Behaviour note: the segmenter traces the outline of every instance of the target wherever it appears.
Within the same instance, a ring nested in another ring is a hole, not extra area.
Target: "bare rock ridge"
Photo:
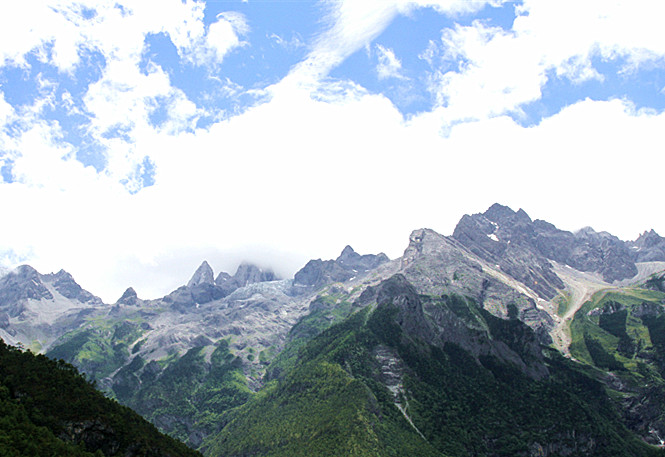
[[[42,282],[42,276],[33,268],[27,265],[22,265],[0,279],[0,307],[8,307],[7,311],[14,316],[20,313],[20,303],[27,299],[37,300],[54,298],[51,293]]]
[[[252,284],[280,280],[280,278],[271,270],[264,270],[255,265],[247,263],[241,263],[238,267],[233,277],[225,273],[220,273],[215,281],[216,285],[232,292],[234,290]]]
[[[549,344],[551,340],[549,333],[554,326],[553,320],[545,310],[539,308],[535,300],[539,298],[533,291],[526,289],[522,283],[493,265],[499,261],[497,257],[490,262],[466,247],[453,237],[447,237],[429,229],[420,229],[412,232],[409,244],[401,260],[401,272],[416,289],[419,293],[434,296],[445,294],[454,294],[471,298],[481,307],[501,318],[515,317],[527,324],[534,330],[544,344]]]
[[[124,292],[115,304],[131,306],[136,306],[142,303],[142,300],[139,299],[135,290],[131,287],[128,287]]]
[[[389,261],[389,258],[383,253],[375,255],[371,254],[361,255],[355,252],[350,246],[346,246],[338,258],[334,260],[328,260],[324,261],[320,259],[311,260],[300,270],[294,276],[294,284],[298,286],[308,286],[317,288],[329,283],[345,281],[352,279],[365,273]]]
[[[409,337],[443,348],[446,343],[452,343],[463,348],[475,357],[486,355],[492,355],[515,366],[534,379],[541,379],[549,374],[544,362],[540,343],[533,332],[525,331],[526,327],[517,321],[499,319],[487,312],[476,315],[471,312],[461,312],[465,308],[474,306],[460,296],[442,295],[443,304],[433,297],[421,296],[409,281],[400,273],[384,281],[377,286],[368,288],[363,294],[363,301],[376,301],[378,307],[392,306],[395,311],[394,320]],[[511,328],[505,334],[511,336],[505,342],[492,333],[492,326]],[[487,326],[483,321],[493,321],[493,325]]]
[[[665,261],[665,238],[661,237],[652,229],[641,234],[635,241],[627,243],[636,262]]]
[[[102,304],[101,298],[95,296],[81,287],[68,272],[61,270],[57,273],[42,275],[29,265],[22,265],[0,278],[0,306],[12,304],[28,299],[37,300],[45,299],[50,300],[54,298],[52,290],[69,299],[88,304]]]
[[[205,284],[214,284],[214,276],[213,271],[207,261],[203,261],[187,284],[186,287],[190,288]]]
[[[580,271],[600,273],[607,282],[630,278],[637,275],[636,258],[629,248],[628,244],[606,232],[597,232],[590,228],[583,229],[576,233],[560,230],[550,223],[540,220],[532,221],[528,215],[521,209],[516,212],[505,206],[495,204],[482,214],[465,215],[454,230],[453,237],[478,256],[487,261],[499,265],[501,269],[531,288],[543,298],[550,299],[556,294],[556,290],[562,288],[563,284],[553,271],[552,260],[572,267]]]
[[[68,331],[80,326],[86,316],[103,306],[102,300],[82,288],[68,272],[62,270],[57,273],[43,275],[29,265],[22,265],[0,277],[0,336],[10,344],[20,343],[30,347],[33,342],[37,342],[36,349],[41,348]]]
[[[239,266],[234,276],[230,276],[227,272],[221,272],[215,280],[213,270],[205,260],[197,269],[188,283],[162,299],[167,303],[171,303],[177,308],[183,310],[224,298],[239,288],[256,283],[280,280],[271,270],[264,270],[252,264],[244,263]]]

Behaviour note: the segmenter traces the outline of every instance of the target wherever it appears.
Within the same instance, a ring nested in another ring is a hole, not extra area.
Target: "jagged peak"
[[[574,231],[575,235],[592,235],[597,233],[593,228],[589,226],[585,226],[575,232]]]
[[[235,276],[241,274],[246,271],[263,271],[260,267],[250,262],[244,261],[238,265],[238,266],[234,275]]]
[[[272,281],[278,279],[271,269],[264,269],[252,263],[246,262],[242,262],[238,267],[233,278],[241,287],[249,284],[268,281]]]
[[[634,249],[640,250],[653,248],[664,243],[665,243],[665,239],[658,234],[655,230],[651,229],[651,230],[643,232],[635,241],[627,243],[633,246]]]
[[[214,284],[214,276],[213,271],[208,262],[204,260],[198,268],[190,280],[187,284],[187,287],[191,287],[203,284]]]
[[[515,213],[516,218],[521,221],[528,222],[526,223],[531,223],[532,221],[529,215],[521,208]]]
[[[63,269],[61,269],[56,273],[53,275],[57,278],[72,278],[73,280],[73,276],[70,273]]]
[[[123,299],[132,298],[137,298],[137,294],[133,287],[128,287],[124,292],[118,301],[122,301]]]
[[[11,272],[16,275],[22,277],[29,278],[27,277],[33,278],[41,276],[39,272],[34,268],[29,265],[25,264],[17,267]]]
[[[348,245],[342,250],[341,255],[341,256],[354,254],[357,252],[349,245]]]
[[[229,273],[221,271],[218,275],[215,280],[215,284],[217,285],[221,285],[233,279],[233,278]]]
[[[117,301],[116,303],[119,304],[133,305],[137,303],[141,299],[139,299],[137,294],[133,287],[128,287]]]
[[[652,229],[648,231],[644,231],[641,235],[640,233],[639,237],[635,240],[638,241],[642,239],[658,239],[663,238],[653,229]]]
[[[360,255],[349,245],[347,245],[342,251],[341,253],[336,260],[338,262],[343,263],[348,260],[360,257]]]
[[[498,203],[494,203],[491,207],[487,209],[483,215],[488,219],[494,222],[510,217],[514,216],[516,213],[509,207]]]

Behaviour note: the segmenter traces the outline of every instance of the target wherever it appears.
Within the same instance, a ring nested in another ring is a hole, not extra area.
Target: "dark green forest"
[[[0,456],[97,456],[194,457],[200,454],[171,438],[160,433],[156,428],[130,409],[104,396],[70,364],[9,346],[0,340],[0,440]]]

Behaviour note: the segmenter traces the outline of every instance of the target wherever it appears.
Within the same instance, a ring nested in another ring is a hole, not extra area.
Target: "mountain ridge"
[[[450,237],[426,228],[412,231],[402,257],[391,260],[384,254],[359,254],[347,245],[335,260],[310,259],[291,279],[279,279],[269,270],[241,263],[233,276],[221,271],[217,276],[205,260],[186,284],[159,299],[143,300],[129,287],[112,306],[88,298],[59,330],[59,337],[52,332],[49,340],[35,330],[28,344],[52,357],[65,359],[95,379],[102,390],[135,408],[165,431],[195,447],[201,447],[219,431],[217,423],[226,423],[228,414],[298,367],[301,353],[316,336],[367,308],[371,311],[391,287],[405,291],[399,300],[414,305],[400,320],[413,323],[407,334],[423,330],[420,340],[440,341],[437,347],[454,344],[477,361],[489,357],[537,381],[548,377],[548,367],[532,348],[553,345],[568,355],[570,323],[585,301],[586,291],[623,286],[665,270],[665,262],[636,263],[637,258],[659,258],[660,236],[648,231],[634,242],[623,242],[608,234],[587,229],[575,234],[560,230],[546,221],[532,220],[524,210],[515,211],[497,203],[482,214],[465,215]],[[73,297],[87,298],[67,273],[43,275],[24,267],[26,290],[7,289],[16,296],[11,307],[29,306],[38,299],[47,304],[46,293],[66,298],[56,287]],[[520,322],[533,331],[536,346],[505,335]],[[16,319],[0,307],[0,336],[18,328]],[[383,360],[395,360],[393,349],[384,346],[371,349]],[[187,379],[187,395],[173,379]],[[495,340],[489,326],[501,333],[501,341]],[[604,282],[620,273],[629,278]],[[597,266],[604,254],[610,263]],[[182,400],[190,397],[194,400],[183,407]],[[583,256],[592,256],[585,263],[578,259]],[[568,264],[585,267],[586,273]],[[386,381],[392,379],[384,367]]]

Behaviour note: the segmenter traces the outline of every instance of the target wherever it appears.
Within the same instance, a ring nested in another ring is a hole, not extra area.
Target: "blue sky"
[[[0,7],[0,191],[4,217],[0,230],[0,263],[8,267],[27,262],[45,272],[67,268],[86,288],[112,302],[131,284],[144,298],[154,298],[182,284],[204,258],[217,270],[233,271],[241,260],[254,261],[289,276],[310,258],[332,258],[348,243],[361,252],[385,252],[393,258],[402,254],[411,230],[425,226],[449,235],[462,214],[482,212],[496,200],[572,231],[588,225],[630,240],[651,227],[665,235],[665,220],[658,206],[662,179],[665,94],[665,33],[659,21],[665,11],[660,2],[555,1],[379,0],[356,1],[46,0],[38,2],[12,2]]]

